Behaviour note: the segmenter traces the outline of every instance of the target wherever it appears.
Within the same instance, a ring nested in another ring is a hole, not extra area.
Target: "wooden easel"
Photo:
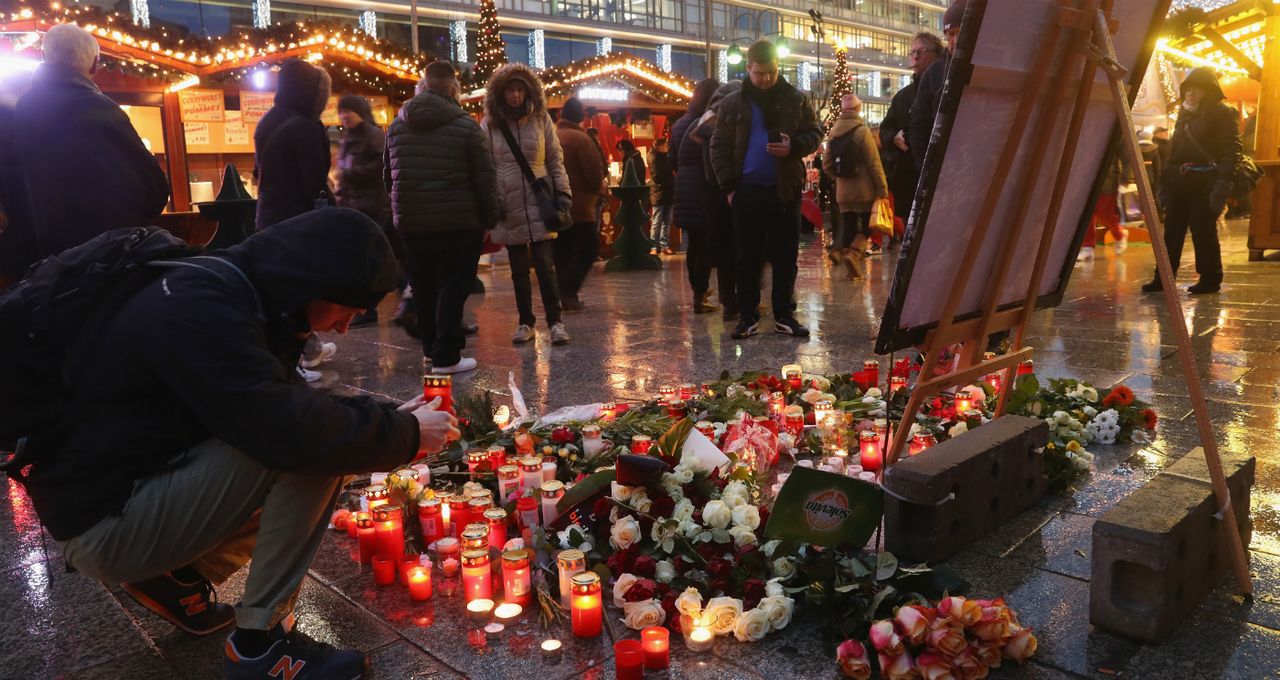
[[[1075,144],[1087,113],[1097,68],[1107,75],[1123,153],[1133,167],[1143,167],[1124,77],[1127,71],[1117,60],[1111,37],[1114,27],[1108,15],[1113,0],[1058,0],[1059,16],[1041,44],[1024,90],[962,261],[936,328],[926,338],[920,381],[911,392],[908,403],[885,456],[886,466],[897,460],[923,401],[947,388],[968,385],[980,377],[998,371],[1003,372],[995,416],[1002,416],[1011,384],[1010,369],[1031,356],[1033,348],[1023,345],[1066,191],[1068,176],[1075,157]],[[1009,189],[1010,170],[1036,105],[1046,84],[1048,100],[1036,120],[1037,132],[1029,157],[1030,168],[1014,212],[1014,225],[1025,223],[1040,169],[1053,139],[1064,144],[1024,304],[1019,308],[999,310],[999,295],[1017,246],[1017,233],[1004,239],[984,292],[981,316],[957,322],[955,315],[983,241],[987,236],[1001,193]],[[1241,541],[1181,307],[1159,217],[1146,173],[1135,173],[1141,206],[1149,229],[1166,307],[1192,403],[1221,521],[1231,546],[1233,570],[1240,594],[1252,594],[1247,558]],[[1081,73],[1065,135],[1055,137],[1056,118],[1070,83],[1063,80],[1073,72]],[[983,361],[981,352],[991,332],[1014,330],[1011,352]],[[958,368],[931,378],[944,352],[956,344],[964,345]],[[1171,0],[1162,0],[1157,16],[1165,16]],[[1060,68],[1052,68],[1055,56],[1060,56]],[[1066,50],[1058,50],[1065,39]]]

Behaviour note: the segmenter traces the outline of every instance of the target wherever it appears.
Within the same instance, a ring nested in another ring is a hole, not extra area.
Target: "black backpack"
[[[855,136],[859,126],[846,133],[829,141],[827,153],[831,155],[834,164],[833,169],[836,177],[853,177],[858,175],[862,163],[858,157],[858,147]]]
[[[36,263],[19,283],[0,293],[0,450],[14,450],[17,455],[0,468],[18,481],[23,481],[22,469],[34,461],[31,442],[46,444],[56,439],[73,400],[68,378],[88,348],[78,350],[78,339],[91,337],[123,302],[162,273],[162,269],[143,266],[150,262],[186,257],[200,251],[167,231],[151,226],[108,231],[81,245]]]

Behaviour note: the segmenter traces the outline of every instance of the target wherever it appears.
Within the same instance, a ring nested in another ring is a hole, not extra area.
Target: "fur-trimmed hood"
[[[495,118],[502,115],[502,97],[506,86],[512,79],[519,79],[525,82],[528,92],[529,114],[535,115],[546,112],[546,102],[542,85],[536,74],[527,65],[516,63],[508,63],[495,70],[487,83],[484,110],[487,118]]]

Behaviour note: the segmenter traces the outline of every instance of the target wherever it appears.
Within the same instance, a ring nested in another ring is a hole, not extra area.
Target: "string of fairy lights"
[[[833,81],[828,114],[823,122],[823,130],[828,130],[833,125],[841,110],[841,98],[846,94],[853,92],[853,85],[847,67],[847,49],[842,43],[836,46],[835,55],[836,64],[832,77]]]
[[[501,29],[498,19],[497,11],[493,0],[482,0],[479,13],[480,17],[476,60],[473,71],[473,78],[478,82],[485,82],[497,68],[507,63],[505,44],[501,36]]]

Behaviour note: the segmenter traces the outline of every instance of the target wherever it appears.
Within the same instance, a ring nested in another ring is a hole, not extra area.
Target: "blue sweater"
[[[777,169],[774,157],[767,153],[768,131],[765,126],[763,112],[756,103],[750,102],[751,126],[743,163],[742,184],[763,187],[775,187],[777,183]]]

